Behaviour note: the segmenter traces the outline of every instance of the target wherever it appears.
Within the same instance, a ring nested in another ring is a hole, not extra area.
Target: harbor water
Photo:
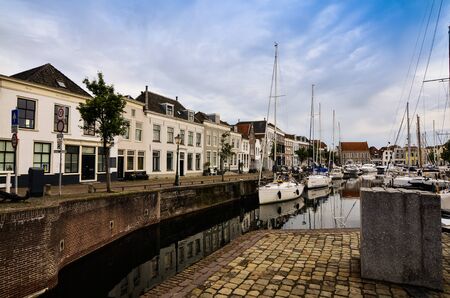
[[[286,202],[259,206],[257,197],[232,203],[163,222],[134,232],[63,268],[59,273],[57,286],[43,296],[50,297],[138,297],[161,282],[222,247],[242,234],[255,229],[314,229],[337,228],[355,228],[360,226],[359,191],[362,182],[357,179],[333,181],[332,187],[319,189],[305,190],[300,198]]]

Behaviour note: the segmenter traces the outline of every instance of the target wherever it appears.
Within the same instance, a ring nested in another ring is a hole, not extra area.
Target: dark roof
[[[9,76],[13,78],[33,83],[42,85],[64,91],[77,94],[83,96],[92,97],[87,92],[71,80],[61,72],[50,64],[48,62],[47,64],[25,71]],[[64,86],[61,86],[58,81],[63,83]]]
[[[251,130],[252,123],[237,123],[236,125],[238,132],[242,134],[243,136],[248,138],[250,134]]]
[[[188,120],[188,110],[177,100],[171,99],[167,97],[148,91],[147,90],[148,98],[148,110],[161,114],[166,115],[166,111],[163,104],[167,103],[174,106],[174,117],[186,120]],[[145,92],[141,92],[141,94],[134,100],[141,102],[145,104]],[[199,123],[201,122],[194,115],[194,122]]]
[[[344,151],[369,151],[369,148],[367,142],[341,142],[341,150]]]
[[[324,149],[327,148],[327,144],[322,141],[320,141],[320,148]],[[312,140],[312,142],[313,142],[315,146],[317,146],[317,142],[318,144],[319,140]]]
[[[237,125],[252,124],[254,129],[254,133],[257,134],[263,134],[265,133],[266,121],[264,120],[260,121],[241,121],[237,123]]]

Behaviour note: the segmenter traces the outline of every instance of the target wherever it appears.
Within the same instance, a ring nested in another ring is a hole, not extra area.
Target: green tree
[[[295,151],[296,156],[297,155],[300,162],[300,164],[302,164],[304,160],[305,161],[308,157],[308,150],[306,148],[302,147],[299,148],[299,149]]]
[[[226,132],[221,135],[221,142],[220,140],[221,148],[219,153],[220,159],[220,169],[222,177],[222,181],[224,181],[224,175],[225,171],[224,166],[224,161],[229,159],[228,158],[233,155],[232,148],[231,144],[229,143],[228,138],[230,134],[229,132]]]
[[[126,102],[121,95],[115,93],[113,85],[107,85],[104,80],[102,72],[98,72],[98,79],[91,81],[87,78],[83,81],[89,91],[93,94],[93,98],[87,99],[85,103],[80,103],[77,108],[80,113],[83,123],[82,128],[88,130],[93,130],[101,139],[105,157],[106,175],[107,191],[111,193],[111,180],[109,164],[110,149],[114,144],[114,137],[123,134],[128,127],[128,122],[124,119],[123,115]]]

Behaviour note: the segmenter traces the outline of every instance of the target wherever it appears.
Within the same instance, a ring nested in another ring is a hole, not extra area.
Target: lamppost
[[[175,186],[179,186],[180,185],[179,180],[179,147],[181,140],[181,138],[179,134],[175,137],[175,141],[177,145],[177,150],[176,173],[175,182]]]

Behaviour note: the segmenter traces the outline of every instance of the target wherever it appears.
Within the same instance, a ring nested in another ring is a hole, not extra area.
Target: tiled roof
[[[251,123],[237,123],[236,125],[238,132],[240,132],[243,136],[248,137],[250,133],[251,129]]]
[[[23,80],[28,82],[42,85],[60,90],[77,94],[83,96],[92,97],[87,92],[71,80],[61,72],[50,64],[48,62],[47,64],[25,71],[9,76],[12,78]]]
[[[367,142],[341,142],[341,150],[344,151],[369,151],[369,148]]]
[[[148,110],[161,114],[166,115],[166,111],[164,105],[165,103],[170,104],[174,106],[174,117],[181,119],[188,120],[188,112],[186,108],[177,100],[171,99],[167,97],[148,91],[147,90],[148,98]],[[145,92],[141,92],[141,94],[134,100],[136,100],[145,104]],[[196,123],[200,123],[200,121],[194,115],[194,120]]]

